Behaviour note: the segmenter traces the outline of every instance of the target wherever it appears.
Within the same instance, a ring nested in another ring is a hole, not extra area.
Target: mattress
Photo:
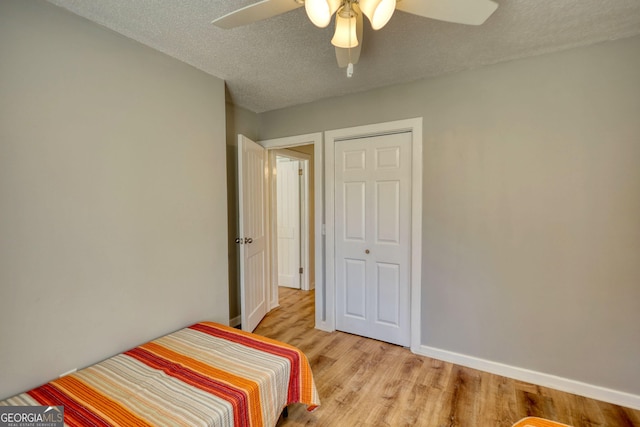
[[[314,410],[320,403],[310,366],[305,355],[297,348],[281,342],[211,322],[201,322],[122,353],[96,364],[0,402],[4,406],[37,405],[64,406],[65,426],[162,426],[275,426],[285,406],[295,403],[306,404],[308,410]]]

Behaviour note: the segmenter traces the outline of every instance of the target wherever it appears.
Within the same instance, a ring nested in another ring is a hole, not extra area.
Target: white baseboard
[[[555,389],[566,392],[631,408],[640,410],[640,395],[636,395],[586,383],[557,376],[508,365],[475,357],[422,345],[414,350],[414,353],[475,369],[534,384]]]
[[[229,325],[232,327],[236,327],[240,325],[241,323],[241,316],[238,316],[231,319],[230,318]]]

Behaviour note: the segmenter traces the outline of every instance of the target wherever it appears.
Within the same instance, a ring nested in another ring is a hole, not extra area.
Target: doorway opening
[[[270,291],[271,309],[279,307],[279,284],[288,279],[279,274],[283,261],[278,253],[279,247],[284,244],[282,236],[291,236],[291,230],[282,229],[284,224],[277,224],[278,204],[278,179],[280,175],[277,170],[278,158],[284,163],[282,158],[295,159],[302,170],[300,198],[301,238],[300,252],[302,261],[300,266],[302,270],[300,286],[300,291],[314,291],[317,283],[323,283],[323,264],[318,265],[317,259],[323,252],[323,243],[322,226],[324,218],[316,212],[318,206],[322,206],[322,167],[318,165],[322,160],[318,153],[322,146],[322,134],[318,133],[260,141],[258,142],[267,150],[269,162],[268,172],[269,190],[270,233],[272,237],[270,245],[271,286]],[[292,165],[291,169],[296,170]]]
[[[277,285],[307,291],[315,287],[312,278],[315,264],[313,258],[313,227],[313,206],[309,199],[312,192],[310,176],[310,160],[313,156],[306,153],[314,147],[306,145],[289,149],[271,150],[269,158],[271,163],[272,185],[271,210],[272,216],[275,220],[275,247],[272,253],[278,259],[272,263],[278,272],[272,276],[276,279]]]

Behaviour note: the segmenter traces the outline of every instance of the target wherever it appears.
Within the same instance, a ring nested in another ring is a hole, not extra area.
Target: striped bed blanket
[[[64,406],[64,422],[69,426],[250,426],[275,426],[283,409],[292,402],[306,404],[309,411],[314,410],[320,403],[309,364],[305,355],[297,348],[281,342],[211,322],[201,322],[142,345],[81,370],[0,402],[3,406]]]

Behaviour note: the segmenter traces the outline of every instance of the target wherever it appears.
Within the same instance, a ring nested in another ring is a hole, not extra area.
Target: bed
[[[297,348],[281,342],[211,322],[200,322],[28,391],[0,402],[1,406],[64,406],[64,423],[69,426],[157,426],[164,425],[187,426],[275,426],[288,404],[304,403],[310,411],[315,410],[320,403],[309,364],[305,355]]]

